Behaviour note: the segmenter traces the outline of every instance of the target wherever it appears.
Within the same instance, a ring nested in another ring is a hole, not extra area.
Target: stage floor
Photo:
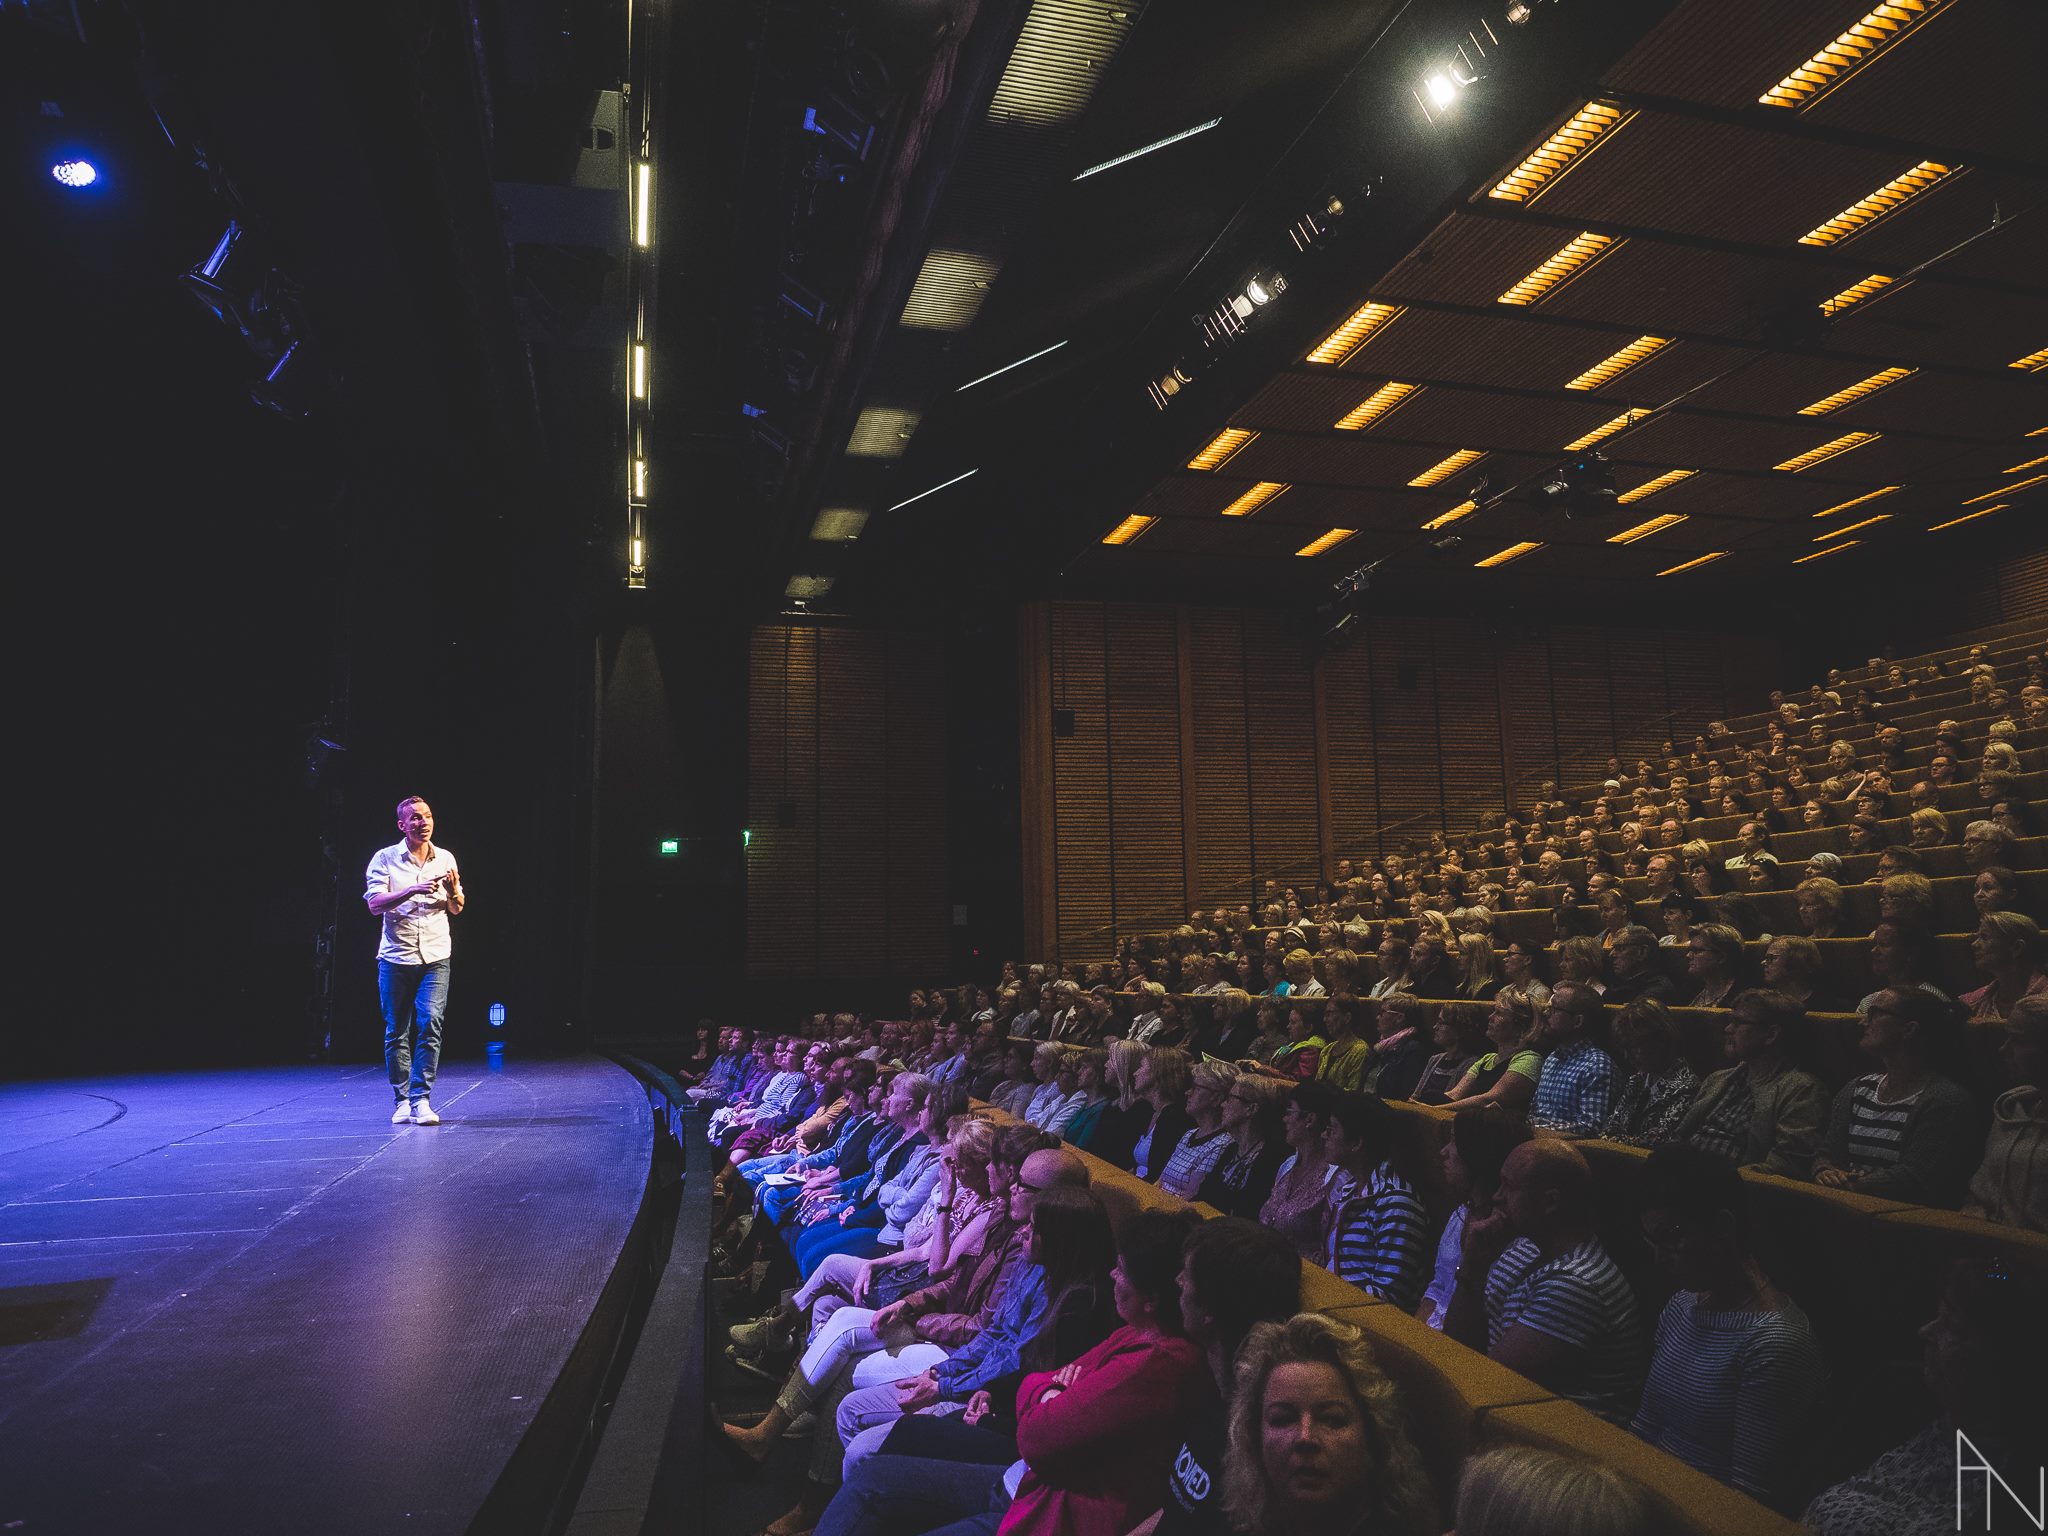
[[[554,1383],[618,1258],[647,1181],[654,1129],[642,1086],[607,1060],[518,1061],[444,1064],[434,1095],[440,1127],[390,1126],[391,1094],[381,1067],[309,1067],[0,1085],[0,1531],[49,1532],[427,1533],[464,1531]]]

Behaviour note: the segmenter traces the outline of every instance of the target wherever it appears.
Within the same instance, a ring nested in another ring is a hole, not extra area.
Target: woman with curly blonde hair
[[[1283,1323],[1261,1323],[1252,1329],[1236,1358],[1223,1496],[1236,1527],[1250,1536],[1422,1536],[1439,1530],[1432,1490],[1398,1404],[1394,1386],[1379,1367],[1360,1329],[1319,1314],[1302,1313]]]

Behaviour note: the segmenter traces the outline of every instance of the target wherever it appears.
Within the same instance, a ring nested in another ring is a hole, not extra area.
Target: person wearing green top
[[[1445,1103],[1456,1113],[1495,1104],[1517,1113],[1526,1113],[1541,1074],[1541,1056],[1528,1045],[1535,1027],[1535,1011],[1526,993],[1511,987],[1502,989],[1486,1024],[1486,1036],[1493,1049],[1480,1057],[1462,1080],[1450,1090]]]
[[[1322,1011],[1321,1001],[1301,1001],[1289,1009],[1287,1044],[1274,1054],[1273,1066],[1281,1074],[1299,1081],[1310,1081],[1317,1077],[1326,1043],[1318,1028]]]
[[[1316,1074],[1318,1079],[1344,1091],[1360,1091],[1373,1054],[1373,1046],[1358,1034],[1356,999],[1341,994],[1324,1001],[1322,1022],[1325,1038]]]

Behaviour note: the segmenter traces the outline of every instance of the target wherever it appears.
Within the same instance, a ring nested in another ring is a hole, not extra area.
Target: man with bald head
[[[1493,1214],[1467,1226],[1456,1286],[1445,1319],[1445,1331],[1545,1388],[1622,1425],[1630,1420],[1640,1388],[1644,1363],[1644,1339],[1636,1302],[1628,1282],[1595,1235],[1591,1170],[1582,1154],[1568,1142],[1541,1138],[1517,1146],[1505,1161]]]

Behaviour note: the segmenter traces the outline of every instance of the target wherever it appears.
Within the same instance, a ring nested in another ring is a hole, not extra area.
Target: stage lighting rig
[[[1539,509],[1559,511],[1568,519],[1593,519],[1611,513],[1618,503],[1611,462],[1600,452],[1588,452],[1563,462],[1535,483],[1531,492],[1532,501]]]

